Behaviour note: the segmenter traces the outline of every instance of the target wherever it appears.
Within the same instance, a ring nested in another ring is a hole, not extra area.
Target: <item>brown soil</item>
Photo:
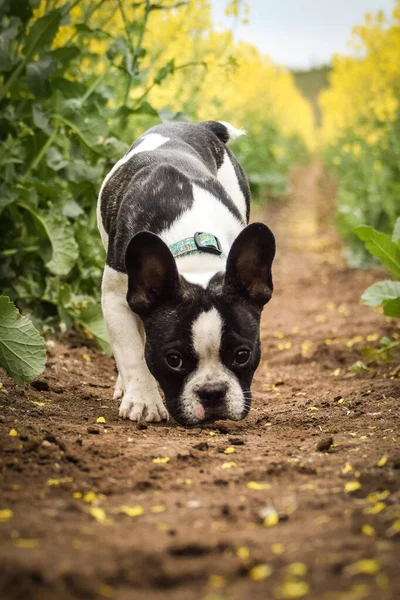
[[[321,184],[321,167],[312,164],[296,173],[291,201],[263,216],[277,234],[278,254],[274,273],[276,286],[275,296],[265,310],[262,324],[263,358],[254,385],[254,407],[246,421],[186,430],[174,424],[142,426],[120,420],[111,399],[115,377],[113,362],[80,337],[71,337],[49,345],[48,366],[39,383],[18,387],[5,377],[0,391],[1,465],[1,509],[12,509],[12,516],[0,512],[0,598],[45,600],[81,598],[216,600],[307,598],[327,600],[399,599],[400,472],[398,399],[400,395],[399,372],[394,361],[371,365],[372,370],[356,374],[350,371],[370,335],[378,339],[367,343],[377,348],[381,335],[398,335],[397,323],[360,304],[360,292],[382,275],[379,271],[357,272],[345,267],[333,228],[324,226],[333,192]],[[95,423],[99,416],[105,417],[105,424]]]

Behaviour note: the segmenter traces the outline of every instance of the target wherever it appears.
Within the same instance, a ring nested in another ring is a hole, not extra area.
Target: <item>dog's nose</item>
[[[224,399],[227,391],[227,387],[228,387],[226,383],[218,383],[216,384],[206,384],[202,386],[198,391],[197,389],[197,394],[203,404],[220,402]]]

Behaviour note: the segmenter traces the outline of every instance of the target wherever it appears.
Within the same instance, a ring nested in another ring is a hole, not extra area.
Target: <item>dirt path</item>
[[[265,310],[262,324],[263,358],[254,387],[254,407],[246,421],[186,430],[175,425],[141,427],[119,420],[111,399],[114,374],[113,362],[78,338],[49,346],[49,365],[39,385],[17,387],[4,377],[0,395],[1,460],[0,483],[0,595],[1,599],[42,600],[88,598],[195,600],[228,600],[304,598],[323,600],[394,599],[400,597],[400,579],[398,566],[400,529],[399,372],[394,361],[355,375],[347,369],[360,358],[359,349],[368,343],[375,347],[382,335],[400,334],[395,322],[361,305],[359,297],[365,287],[381,276],[378,272],[353,272],[344,267],[335,233],[320,224],[329,210],[329,189],[319,187],[320,167],[312,164],[296,173],[291,202],[265,217],[276,233],[278,245],[274,298]],[[96,424],[97,417],[105,417],[105,424]]]

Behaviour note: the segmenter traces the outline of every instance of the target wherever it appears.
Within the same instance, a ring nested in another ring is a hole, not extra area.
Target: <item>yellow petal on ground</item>
[[[95,492],[91,491],[88,491],[83,498],[84,502],[91,504],[92,503],[97,499],[97,495]]]
[[[73,480],[74,479],[70,477],[67,477],[63,478],[51,478],[47,480],[46,485],[49,486],[59,486],[60,484],[67,483],[71,483]]]
[[[20,548],[34,548],[38,546],[38,540],[32,539],[17,538],[14,542],[14,545]]]
[[[100,416],[96,419],[96,423],[106,423],[106,420],[104,416]]]
[[[314,411],[318,411],[319,409],[320,408],[313,406],[309,406],[311,407],[307,407],[307,410]]]
[[[353,469],[353,467],[348,463],[346,463],[344,467],[341,470],[342,474],[345,474],[343,475],[350,473]]]
[[[0,522],[8,522],[13,516],[13,511],[10,509],[1,509],[0,512]]]
[[[376,333],[367,336],[366,339],[368,342],[372,342],[378,340],[379,336],[380,335]]]
[[[231,446],[232,447],[228,447],[224,450],[224,454],[230,454],[235,453],[235,448]]]
[[[374,504],[378,502],[379,501],[385,500],[390,494],[390,490],[384,490],[380,492],[374,492],[370,493],[367,497],[367,501],[372,504]]]
[[[31,403],[35,405],[40,407],[45,406],[46,403],[45,402],[31,401]]]
[[[82,354],[83,361],[84,360],[88,362],[92,361],[91,360],[91,359],[89,355],[85,353],[86,354]]]
[[[73,492],[72,497],[76,499],[78,499],[82,498],[83,495],[82,492],[76,491],[77,492]]]
[[[12,428],[9,432],[9,436],[14,437],[18,436],[18,433],[16,429]]]
[[[246,486],[247,488],[252,490],[256,490],[256,491],[268,489],[270,488],[270,485],[266,483],[262,483],[251,481],[246,484]]]
[[[248,547],[244,546],[242,546],[237,549],[237,555],[240,559],[244,560],[248,559],[250,555],[250,551]]]
[[[307,582],[299,581],[287,581],[281,585],[278,589],[278,593],[280,598],[285,599],[292,599],[301,598],[309,593],[309,585]]]
[[[229,469],[233,468],[237,466],[237,463],[233,461],[229,461],[231,462],[224,462],[221,466],[222,469]]]
[[[169,530],[169,526],[167,524],[163,523],[158,523],[157,526],[160,531],[167,532]]]
[[[277,331],[278,332],[274,332],[273,335],[275,338],[282,339],[286,336],[285,335],[283,332]]]
[[[213,574],[209,576],[208,581],[209,586],[215,589],[221,589],[226,586],[226,581],[224,577],[217,575]]]
[[[365,575],[373,575],[377,574],[380,570],[380,562],[375,559],[362,559],[350,565],[345,568],[345,572],[350,575],[364,574]]]
[[[276,555],[280,555],[284,553],[285,549],[284,545],[280,543],[276,543],[271,545],[271,549],[272,553]]]
[[[272,423],[270,422],[268,422],[263,426],[267,427],[271,427],[272,425]]]
[[[302,577],[306,575],[308,571],[308,568],[306,564],[302,562],[295,562],[290,564],[289,564],[286,569],[286,570],[290,575]]]
[[[368,507],[363,510],[363,513],[368,515],[369,514],[375,515],[380,513],[386,508],[386,504],[383,502],[379,502],[374,505],[375,506]]]
[[[170,457],[166,456],[167,457],[161,457],[153,458],[152,461],[153,463],[158,464],[165,464],[169,462],[170,461]]]
[[[396,533],[400,533],[400,519],[396,519],[393,523],[390,529],[391,529],[391,532]]]
[[[249,578],[253,581],[262,581],[269,577],[272,573],[272,568],[268,565],[264,564],[260,564],[253,567],[249,572]]]
[[[92,507],[88,510],[91,515],[97,522],[102,523],[106,520],[106,514],[104,510],[102,508],[98,507]]]
[[[332,375],[336,377],[340,376],[342,370],[340,369],[342,368],[338,368],[333,371]]]
[[[163,505],[156,505],[152,507],[150,509],[152,513],[158,514],[166,511],[166,507]],[[143,514],[142,512],[141,514]]]
[[[371,537],[375,536],[375,532],[376,533],[374,528],[368,524],[365,524],[363,525],[361,530],[364,535]]]
[[[344,399],[342,398],[341,397],[338,401],[338,404],[343,404],[344,403]]]
[[[272,527],[278,524],[279,522],[279,516],[277,512],[273,511],[268,515],[264,518],[263,525],[266,527]]]
[[[118,512],[121,512],[125,514],[130,517],[135,517],[142,516],[144,513],[144,508],[140,505],[132,506],[132,507],[124,505],[119,508]]]
[[[388,457],[389,456],[385,455],[378,461],[377,465],[378,467],[382,467],[386,465],[388,458]]]
[[[345,484],[344,489],[347,493],[350,493],[355,491],[361,488],[361,486],[360,482],[356,481],[350,481]]]

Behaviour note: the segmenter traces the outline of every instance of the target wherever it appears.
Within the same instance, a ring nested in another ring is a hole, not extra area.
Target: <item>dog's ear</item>
[[[125,252],[125,265],[128,276],[128,284],[127,301],[131,309],[141,316],[145,316],[162,304],[172,302],[178,298],[180,290],[179,276],[174,258],[167,245],[156,235],[146,231],[138,232],[130,241]]]
[[[267,226],[261,223],[253,223],[246,227],[235,240],[228,255],[224,286],[226,294],[230,296],[239,296],[251,301],[261,308],[272,298],[273,287],[271,268],[275,253],[275,239],[273,234]]]

